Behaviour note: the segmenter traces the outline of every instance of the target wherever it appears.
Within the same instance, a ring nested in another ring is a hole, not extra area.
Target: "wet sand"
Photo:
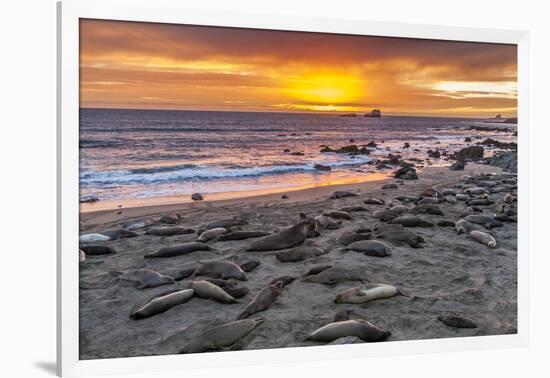
[[[288,192],[289,199],[281,199],[280,192],[245,198],[117,209],[81,214],[81,233],[100,232],[105,229],[119,227],[130,220],[144,219],[150,226],[159,225],[160,216],[174,212],[180,215],[179,225],[197,230],[211,221],[236,217],[245,219],[249,224],[236,227],[245,230],[263,230],[273,233],[296,223],[301,212],[312,218],[329,210],[354,205],[366,206],[367,212],[351,212],[352,220],[343,220],[339,229],[322,231],[318,237],[307,239],[306,243],[317,246],[329,253],[299,262],[283,263],[275,258],[277,251],[245,252],[246,248],[256,239],[236,241],[209,241],[210,250],[171,258],[144,259],[144,255],[165,247],[197,239],[197,234],[163,237],[143,234],[147,228],[136,230],[138,237],[100,242],[116,249],[116,255],[89,256],[80,265],[80,359],[128,357],[177,353],[205,329],[234,320],[253,297],[275,277],[289,275],[296,277],[268,309],[250,318],[262,317],[266,320],[250,333],[224,350],[240,350],[322,345],[305,339],[314,330],[332,321],[337,311],[344,309],[354,310],[350,318],[365,319],[392,334],[385,342],[397,341],[516,333],[517,327],[517,223],[504,221],[501,227],[491,229],[498,246],[492,249],[475,241],[467,234],[457,234],[454,228],[437,226],[409,228],[427,241],[422,249],[388,242],[392,249],[392,256],[374,257],[355,252],[343,253],[344,246],[337,243],[336,238],[344,232],[363,227],[373,228],[383,222],[373,217],[373,212],[401,203],[395,198],[401,195],[419,195],[428,188],[445,189],[464,182],[462,176],[489,173],[503,174],[500,168],[469,163],[464,171],[454,171],[441,167],[429,167],[420,171],[418,180],[403,181],[392,179],[349,185],[320,187]],[[136,270],[149,269],[170,276],[180,269],[211,258],[242,262],[253,259],[261,264],[248,274],[249,280],[238,284],[251,290],[235,304],[223,304],[205,299],[194,298],[163,313],[141,320],[133,320],[128,317],[134,306],[171,289],[189,287],[192,277],[168,285],[140,290],[130,280]],[[328,265],[355,270],[368,282],[391,284],[404,290],[410,297],[397,296],[361,304],[334,304],[336,294],[362,283],[348,280],[331,286],[303,281],[301,276],[314,265]],[[435,223],[443,219],[456,222],[466,206],[461,200],[456,203],[442,202],[439,206],[444,215],[419,214],[418,216]],[[437,320],[439,314],[453,312],[475,320],[479,327],[467,329],[450,327]],[[340,199],[328,199],[334,190],[348,190],[359,195]],[[385,199],[386,205],[369,205],[362,202],[371,196]],[[477,206],[487,215],[496,215],[495,206]],[[490,193],[497,205],[506,192]],[[398,183],[398,189],[380,189],[387,182]]]

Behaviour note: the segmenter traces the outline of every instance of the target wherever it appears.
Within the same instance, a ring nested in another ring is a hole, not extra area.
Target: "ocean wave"
[[[296,133],[296,130],[292,129],[278,128],[242,128],[220,127],[179,127],[175,126],[169,127],[151,127],[146,126],[142,127],[83,127],[83,131],[87,132],[106,133],[122,133],[145,132],[167,132],[186,133],[190,132],[209,133],[233,133],[237,132],[248,133],[254,132],[255,133]]]
[[[363,157],[333,162],[319,161],[314,161],[306,163],[293,165],[273,165],[257,167],[237,168],[229,168],[217,166],[207,167],[201,167],[191,164],[180,165],[171,167],[156,167],[98,172],[88,171],[81,172],[80,177],[80,184],[85,187],[111,185],[153,184],[197,180],[226,179],[233,179],[302,172],[320,172],[314,168],[314,164],[319,164],[328,165],[332,167],[341,167],[361,165],[370,160],[366,157]]]

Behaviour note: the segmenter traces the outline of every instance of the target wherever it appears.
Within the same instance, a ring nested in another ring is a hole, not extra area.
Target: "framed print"
[[[140,372],[280,362],[289,362],[526,345],[528,332],[526,207],[528,111],[527,32],[409,25],[188,10],[171,1],[112,1],[108,3],[64,1],[59,4],[58,118],[59,124],[58,373],[64,375]]]

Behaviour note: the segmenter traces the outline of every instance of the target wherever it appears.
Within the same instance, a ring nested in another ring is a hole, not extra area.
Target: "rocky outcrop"
[[[498,141],[491,138],[488,138],[483,141],[477,144],[486,146],[495,147],[499,149],[506,149],[517,150],[517,144],[513,142],[507,143]]]
[[[344,146],[338,149],[333,149],[328,146],[323,147],[320,151],[322,153],[346,153],[354,155],[363,154],[369,155],[370,151],[365,147],[361,147],[360,149],[357,145],[347,145],[349,146]]]
[[[463,160],[458,160],[450,166],[450,170],[464,170],[465,166],[466,166],[466,162]]]
[[[514,117],[515,118],[509,118],[503,121],[502,123],[509,124],[516,124],[518,123],[518,119]]]
[[[344,114],[338,115],[341,117],[357,117],[357,114],[353,113],[347,113],[349,114]]]
[[[380,118],[381,118],[381,111],[378,109],[374,109],[370,112],[365,114],[365,117]]]
[[[203,195],[200,193],[195,193],[191,195],[191,199],[195,201],[200,201],[204,199]]]
[[[416,170],[413,166],[409,165],[405,165],[399,169],[394,173],[394,177],[397,178],[405,180],[412,180],[419,179],[417,175]]]
[[[487,163],[491,165],[495,166],[512,171],[517,171],[517,151],[511,151],[509,152],[504,152],[496,154],[491,157],[486,159]]]
[[[471,147],[466,147],[457,152],[455,155],[456,160],[479,160],[483,158],[484,152],[484,148],[480,146],[469,146]]]
[[[435,150],[436,151],[430,150],[428,150],[427,153],[430,158],[439,158],[441,157],[441,153],[439,151]]]

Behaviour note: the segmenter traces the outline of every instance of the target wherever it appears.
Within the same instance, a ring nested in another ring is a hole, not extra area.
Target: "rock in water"
[[[191,195],[191,199],[194,201],[200,201],[204,199],[203,195],[200,193],[195,193]]]
[[[456,159],[458,160],[462,160],[463,161],[467,159],[472,160],[479,160],[483,158],[484,152],[484,148],[480,146],[470,146],[462,149],[455,154]]]

